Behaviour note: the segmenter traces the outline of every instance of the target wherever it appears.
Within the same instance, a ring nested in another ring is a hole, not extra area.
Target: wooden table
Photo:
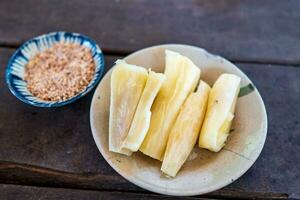
[[[47,109],[32,107],[17,100],[9,91],[5,82],[5,69],[8,59],[19,45],[26,40],[43,33],[60,30],[83,33],[96,40],[104,52],[106,61],[106,70],[110,68],[115,60],[143,47],[165,43],[179,43],[195,45],[204,48],[213,53],[222,55],[232,61],[252,79],[260,92],[265,102],[269,120],[268,135],[265,146],[259,158],[250,170],[235,182],[218,191],[196,197],[184,197],[180,199],[209,198],[261,198],[280,199],[291,198],[300,199],[300,49],[300,1],[236,1],[232,0],[216,1],[187,1],[175,0],[171,1],[121,0],[92,0],[84,2],[79,0],[65,1],[55,0],[49,1],[45,0],[35,1],[0,0],[0,7],[0,89],[0,199],[154,199],[158,197],[162,199],[171,199],[169,197],[151,193],[132,184],[121,177],[108,165],[99,152],[92,137],[89,122],[89,109],[93,92],[75,103],[61,108]]]

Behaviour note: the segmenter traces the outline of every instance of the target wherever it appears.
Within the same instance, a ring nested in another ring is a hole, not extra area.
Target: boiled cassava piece
[[[204,118],[206,110],[208,98],[210,90],[210,86],[206,83],[204,81],[200,81],[197,91],[189,95],[187,99],[183,105],[175,122],[170,132],[164,157],[161,169],[163,173],[171,177],[175,177],[178,172],[188,157],[197,142],[199,134]]]
[[[165,75],[161,73],[156,73],[150,70],[148,78],[144,89],[136,110],[130,129],[128,134],[124,142],[122,147],[131,151],[138,151],[145,137],[150,125],[151,114],[151,110],[150,110],[155,98],[157,95],[162,85],[162,84],[165,79]]]
[[[146,69],[133,65],[128,64],[122,60],[118,60],[115,65],[112,72],[111,79],[111,94],[110,105],[109,128],[109,150],[114,152],[121,153],[129,156],[132,152],[127,149],[122,149],[123,142],[127,136],[137,107],[145,86],[148,77],[148,73]]]
[[[200,76],[200,70],[191,60],[184,56],[176,52],[166,50],[165,63],[165,73],[166,78],[151,109],[152,111],[151,119],[150,123],[150,127],[140,149],[141,152],[155,159],[162,160],[166,147],[169,133],[172,126],[179,112],[180,108],[187,97],[191,92],[193,92],[199,80]]]
[[[207,111],[200,134],[199,141],[199,146],[210,150],[216,152],[220,151],[223,146],[224,146],[228,136],[233,118],[237,100],[238,95],[240,88],[240,84],[241,78],[235,75],[231,74],[222,74],[217,80],[214,84],[211,90],[209,97]]]

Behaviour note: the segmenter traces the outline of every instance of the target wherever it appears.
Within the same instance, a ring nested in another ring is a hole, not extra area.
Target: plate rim
[[[95,132],[96,132],[94,125],[93,111],[93,107],[94,103],[97,99],[96,94],[97,91],[100,86],[101,82],[100,82],[97,87],[93,95],[90,108],[90,124],[93,137],[97,147],[103,157],[106,161],[117,173],[130,182],[142,188],[153,192],[167,195],[178,196],[192,196],[204,194],[212,192],[220,189],[228,185],[236,180],[245,174],[253,165],[261,154],[267,138],[268,122],[266,107],[262,98],[257,88],[255,86],[258,97],[262,105],[262,109],[263,119],[265,119],[265,125],[262,131],[264,134],[262,145],[261,145],[259,150],[253,159],[249,160],[249,164],[241,170],[236,176],[229,180],[225,181],[220,184],[209,187],[204,188],[199,188],[199,190],[190,190],[183,192],[179,192],[172,190],[167,190],[163,188],[153,188],[154,184],[149,184],[133,176],[128,176],[121,171],[111,160],[107,158],[107,155],[102,151],[104,151],[100,142],[99,138]],[[222,59],[230,64],[237,70],[250,80],[250,83],[254,85],[249,77],[241,70],[234,64],[225,58],[221,56],[210,53],[204,49],[200,47],[190,45],[182,44],[168,43],[170,44],[164,44],[156,45],[140,49],[130,54],[123,58],[125,60],[130,56],[152,48],[166,48],[171,46],[175,47],[177,46],[193,48],[200,50],[216,58]],[[103,77],[102,81],[106,75],[114,68],[112,66],[106,73]]]

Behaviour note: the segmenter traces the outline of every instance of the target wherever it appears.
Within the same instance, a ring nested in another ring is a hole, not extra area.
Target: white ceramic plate
[[[265,107],[262,99],[256,88],[250,93],[238,98],[236,113],[231,133],[225,146],[219,153],[213,153],[206,150],[195,147],[188,160],[178,174],[175,179],[168,179],[162,176],[160,169],[161,163],[138,152],[129,157],[111,152],[108,149],[110,89],[110,83],[111,69],[104,77],[96,90],[92,101],[90,113],[90,120],[93,136],[98,148],[103,156],[107,161],[118,173],[129,181],[143,188],[157,193],[182,196],[195,195],[199,195],[217,190],[229,184],[244,174],[253,164],[258,157],[263,147],[267,133],[267,117]],[[195,64],[201,68],[201,79],[212,85],[219,75],[226,72],[235,74],[242,78],[242,86],[252,84],[248,77],[233,64],[221,57],[213,55],[200,48],[191,46],[183,45],[171,44],[151,47],[136,52],[124,58],[128,63],[142,66],[147,68],[151,68],[155,71],[160,72],[164,72],[164,50],[168,49],[176,51],[190,58]]]

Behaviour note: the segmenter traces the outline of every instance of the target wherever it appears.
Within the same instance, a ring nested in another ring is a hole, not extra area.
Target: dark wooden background
[[[180,199],[209,198],[258,198],[281,199],[291,198],[300,199],[300,48],[300,1],[249,1],[222,0],[218,1],[192,1],[170,0],[164,1],[128,0],[94,0],[86,1],[74,0],[70,1],[64,0],[26,0],[22,1],[12,0],[0,0],[0,199],[142,199],[170,199],[171,197],[150,193],[130,183],[117,174],[106,162],[99,152],[92,137],[89,122],[89,109],[93,92],[75,103],[64,107],[52,109],[36,108],[22,103],[9,92],[5,82],[5,70],[8,59],[20,44],[30,38],[45,33],[58,30],[77,32],[90,36],[99,44],[105,54],[107,71],[117,58],[121,58],[134,51],[144,47],[166,43],[179,43],[195,45],[204,48],[213,53],[221,55],[232,61],[250,77],[260,92],[265,102],[269,120],[268,135],[265,146],[259,158],[250,170],[238,180],[223,189],[197,197],[184,197]]]

